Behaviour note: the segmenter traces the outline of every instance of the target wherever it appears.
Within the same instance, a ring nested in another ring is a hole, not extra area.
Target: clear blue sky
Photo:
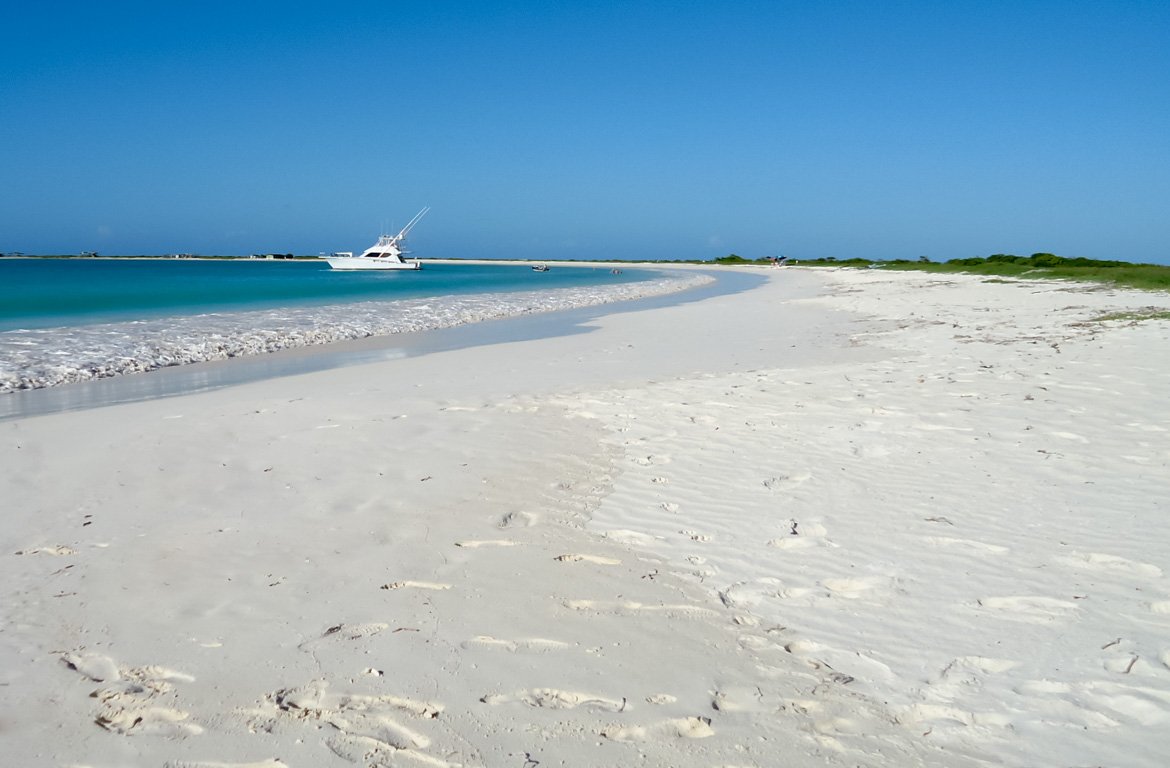
[[[8,2],[0,15],[0,251],[229,254],[362,250],[384,226],[401,225],[424,204],[434,208],[411,238],[416,254],[435,257],[612,258],[713,258],[733,252],[744,256],[932,258],[1031,252],[1170,263],[1170,1],[814,2],[445,2],[45,2]]]

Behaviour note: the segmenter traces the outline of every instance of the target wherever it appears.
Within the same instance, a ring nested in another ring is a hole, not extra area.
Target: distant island
[[[1102,260],[1083,257],[1063,257],[1042,251],[1026,256],[995,254],[985,257],[966,257],[937,262],[926,256],[910,259],[875,260],[856,257],[850,258],[823,257],[811,259],[776,257],[746,258],[734,253],[711,260],[691,259],[659,260],[637,259],[564,259],[564,263],[614,263],[656,265],[786,266],[807,267],[840,267],[924,271],[944,273],[964,272],[1002,278],[1037,279],[1062,279],[1109,283],[1147,290],[1170,290],[1170,266],[1117,260]],[[188,253],[157,255],[122,255],[102,256],[92,250],[77,254],[27,254],[20,252],[0,252],[0,257],[76,259],[83,258],[158,259],[289,260],[315,260],[320,255],[298,255],[290,253],[266,253],[243,256],[201,255]],[[508,261],[549,261],[545,259],[508,259]],[[459,261],[459,257],[444,257],[444,260]]]

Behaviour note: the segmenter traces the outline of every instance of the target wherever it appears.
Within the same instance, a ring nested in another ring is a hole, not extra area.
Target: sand
[[[11,765],[111,766],[720,766],[1164,765],[1170,757],[1170,470],[1170,322],[1093,319],[1105,312],[1170,306],[1166,295],[1040,282],[989,282],[978,277],[783,268],[760,270],[770,281],[754,291],[597,319],[586,333],[477,347],[277,379],[199,394],[0,422],[4,522],[0,537],[0,752]]]

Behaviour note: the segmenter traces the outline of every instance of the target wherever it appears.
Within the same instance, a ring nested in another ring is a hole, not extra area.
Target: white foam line
[[[228,313],[62,328],[13,330],[0,333],[0,394],[152,370],[164,367],[268,353],[281,350],[398,333],[431,330],[525,314],[549,312],[668,294],[711,282],[710,276],[673,274],[656,279],[618,285],[602,285],[542,291],[426,298]]]

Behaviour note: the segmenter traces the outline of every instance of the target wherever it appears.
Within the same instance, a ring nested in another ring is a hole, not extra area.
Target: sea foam
[[[708,276],[675,272],[653,279],[623,284],[508,293],[490,293],[224,313],[67,327],[13,330],[0,333],[0,394],[152,370],[169,366],[224,359],[373,336],[437,329],[492,319],[597,305],[676,292],[714,281]]]

